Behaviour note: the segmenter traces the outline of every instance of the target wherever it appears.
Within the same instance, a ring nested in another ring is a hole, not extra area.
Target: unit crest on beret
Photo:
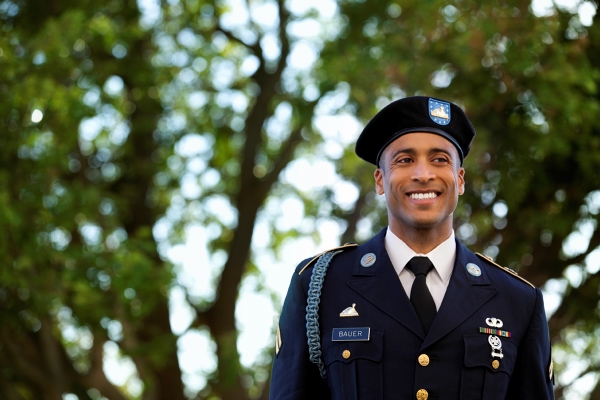
[[[476,255],[489,263],[505,272],[518,279],[524,282],[530,286],[535,289],[535,286],[531,283],[525,279],[523,277],[519,276],[517,272],[509,268],[500,266],[500,265],[494,262],[492,258],[479,253],[475,253]]]

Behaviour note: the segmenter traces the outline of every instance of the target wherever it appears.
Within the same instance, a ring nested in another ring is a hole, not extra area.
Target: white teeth
[[[409,196],[413,199],[418,200],[428,199],[432,199],[437,197],[437,194],[432,192],[428,193],[413,193]]]

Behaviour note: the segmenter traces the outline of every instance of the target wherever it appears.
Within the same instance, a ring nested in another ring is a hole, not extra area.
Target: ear
[[[374,173],[376,188],[377,194],[382,195],[385,193],[384,186],[384,180],[383,171],[381,168],[377,168]]]
[[[460,195],[464,194],[465,186],[465,178],[464,180],[465,173],[465,169],[461,167],[459,167],[458,170],[458,194]]]

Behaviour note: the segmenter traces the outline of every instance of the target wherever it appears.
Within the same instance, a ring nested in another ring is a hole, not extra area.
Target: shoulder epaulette
[[[328,252],[342,250],[344,250],[348,248],[356,247],[359,245],[355,243],[345,243],[347,244],[330,249],[324,251],[318,254],[314,257],[306,264],[303,267],[299,272],[299,275],[309,266],[322,255]]]
[[[524,282],[530,286],[535,289],[535,286],[531,283],[522,277],[518,275],[518,273],[510,268],[504,267],[494,262],[492,258],[481,254],[479,253],[475,253],[476,255],[505,272],[511,275]]]

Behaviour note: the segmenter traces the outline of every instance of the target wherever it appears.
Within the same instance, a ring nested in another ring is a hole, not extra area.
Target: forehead
[[[420,132],[416,132],[403,135],[398,138],[388,145],[384,152],[383,156],[385,157],[389,154],[393,154],[399,151],[407,150],[419,152],[428,152],[439,150],[443,150],[451,154],[453,157],[458,158],[458,153],[454,145],[450,141],[439,135],[430,133]]]

